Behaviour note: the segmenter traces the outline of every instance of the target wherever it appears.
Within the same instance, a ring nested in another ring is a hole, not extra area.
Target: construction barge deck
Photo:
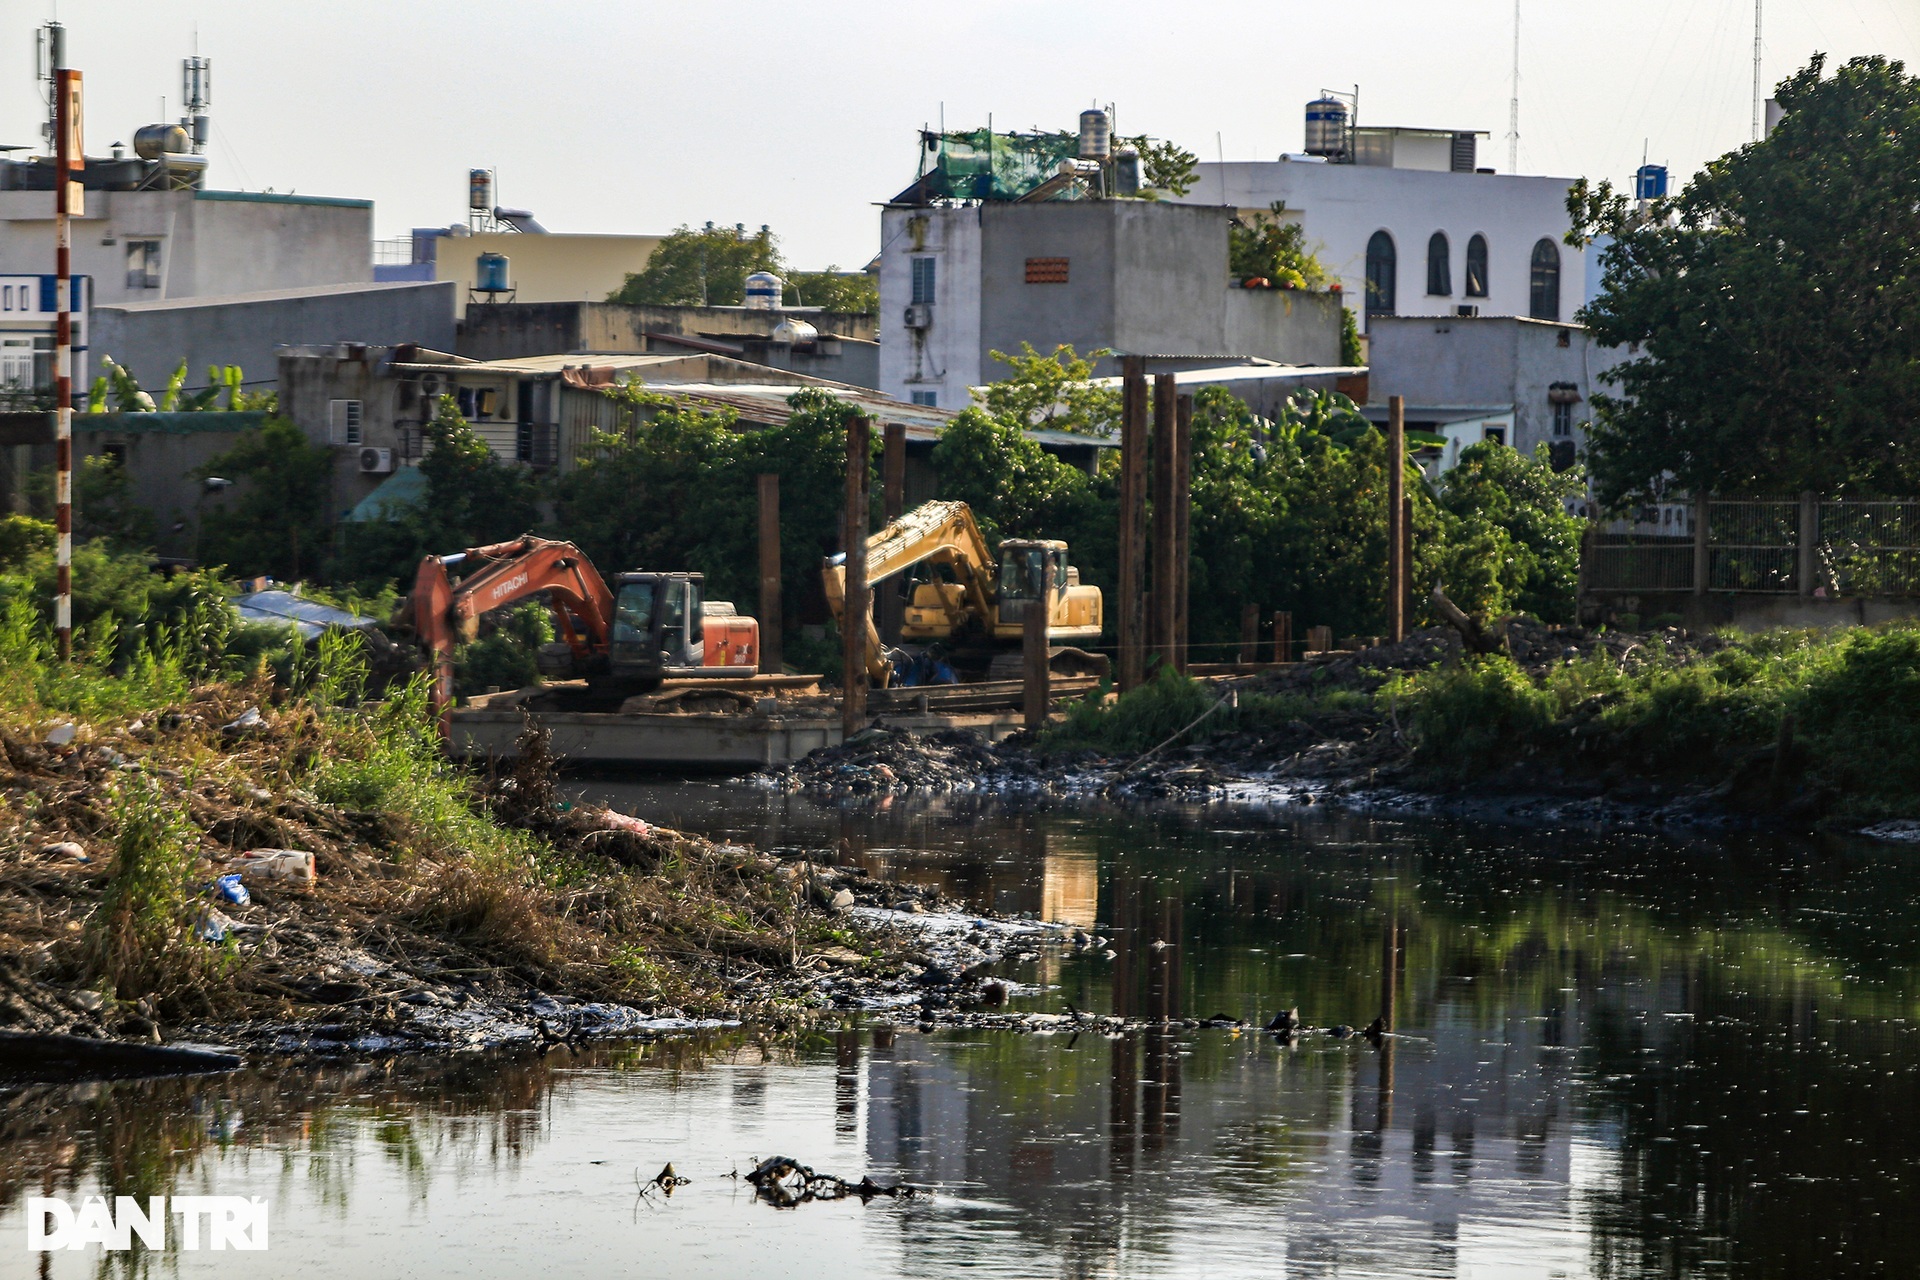
[[[616,709],[584,710],[568,705],[583,690],[567,684],[477,696],[450,716],[450,745],[454,755],[470,760],[511,759],[529,719],[552,733],[551,749],[567,763],[648,769],[741,772],[789,763],[844,739],[838,698],[814,692],[811,677],[758,677],[751,681],[671,681],[656,694],[630,699]],[[924,734],[953,729],[973,730],[995,741],[1022,727],[1021,688],[1018,680],[868,691],[868,713],[888,726]],[[1055,705],[1097,688],[1095,678],[1052,680],[1050,690]]]

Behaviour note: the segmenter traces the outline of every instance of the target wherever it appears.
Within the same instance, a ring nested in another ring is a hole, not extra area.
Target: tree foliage
[[[241,482],[226,500],[202,513],[198,558],[204,563],[225,565],[238,575],[267,574],[290,582],[320,573],[329,549],[330,514],[327,506],[333,454],[326,446],[310,442],[303,431],[287,419],[272,416],[258,428],[242,434],[228,451],[212,459],[198,472],[201,478],[217,476]]]
[[[1566,503],[1585,494],[1585,474],[1577,467],[1556,473],[1542,444],[1531,458],[1505,446],[1483,441],[1463,451],[1456,466],[1442,477],[1438,503],[1448,522],[1445,543],[1466,550],[1449,558],[1456,582],[1475,572],[1475,562],[1493,571],[1481,593],[1481,609],[1491,613],[1520,612],[1551,622],[1573,622],[1577,592],[1579,547],[1584,520],[1568,511]]]
[[[1147,188],[1178,196],[1187,194],[1197,182],[1197,156],[1172,141],[1141,136],[1114,140],[1130,144],[1138,150],[1141,159],[1143,184]]]
[[[1020,354],[1011,355],[995,350],[990,353],[993,359],[1009,367],[1007,376],[975,392],[986,412],[1001,420],[1029,427],[1088,434],[1110,434],[1118,430],[1122,396],[1116,388],[1092,385],[1094,362],[1114,354],[1103,347],[1080,356],[1071,345],[1061,344],[1049,355],[1041,355],[1030,343],[1022,342]]]
[[[707,574],[709,598],[732,599],[751,612],[757,602],[757,476],[770,472],[781,478],[783,616],[791,629],[817,608],[820,559],[839,548],[847,421],[855,411],[841,399],[815,389],[795,392],[787,421],[761,430],[741,430],[733,410],[700,408],[629,383],[610,392],[621,400],[619,428],[596,438],[596,455],[556,482],[557,529],[581,546],[605,573],[632,569],[693,570]]]
[[[878,313],[879,297],[877,278],[864,272],[843,272],[830,264],[824,271],[794,273],[787,276],[783,298],[787,305],[819,308],[831,312],[872,315]]]
[[[720,227],[710,223],[698,231],[682,224],[657,245],[641,272],[628,274],[622,286],[608,297],[610,302],[655,305],[738,305],[743,301],[746,276],[758,271],[782,272],[784,268],[776,238],[765,225],[751,234],[743,226]]]
[[[505,541],[536,529],[540,522],[541,485],[534,471],[500,460],[460,413],[452,396],[442,396],[434,418],[424,428],[426,452],[417,466],[426,482],[421,503],[391,511],[388,519],[343,524],[340,528],[341,548],[334,576],[343,581],[375,586],[396,579],[408,581],[423,556]]]
[[[1638,355],[1604,375],[1620,392],[1597,397],[1589,458],[1603,499],[1615,504],[1650,496],[1667,476],[1682,487],[1730,493],[1859,492],[1911,493],[1920,487],[1920,460],[1910,444],[1920,413],[1920,151],[1920,81],[1878,56],[1854,59],[1828,79],[1818,56],[1777,90],[1785,116],[1767,138],[1713,161],[1676,197],[1643,213],[1608,184],[1577,183],[1568,196],[1575,244],[1605,234],[1602,290],[1581,316],[1605,346],[1638,345]]]
[[[1326,283],[1326,274],[1316,255],[1306,246],[1304,228],[1300,222],[1287,220],[1285,201],[1275,201],[1268,212],[1235,219],[1229,228],[1229,276],[1235,279],[1263,278],[1278,286],[1300,289],[1319,289]]]

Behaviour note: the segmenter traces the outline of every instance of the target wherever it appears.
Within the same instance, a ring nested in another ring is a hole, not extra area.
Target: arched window
[[[1465,296],[1483,298],[1488,297],[1488,245],[1484,236],[1476,233],[1469,240],[1466,252]]]
[[[1427,248],[1427,294],[1431,296],[1451,296],[1450,246],[1447,236],[1442,232],[1436,231],[1430,238]]]
[[[1560,319],[1560,258],[1557,248],[1550,239],[1542,238],[1533,248],[1531,259],[1529,316],[1536,319],[1555,320]]]
[[[1395,313],[1396,301],[1397,254],[1392,237],[1385,230],[1374,232],[1368,243],[1366,255],[1366,296],[1365,307],[1367,315],[1391,315]]]

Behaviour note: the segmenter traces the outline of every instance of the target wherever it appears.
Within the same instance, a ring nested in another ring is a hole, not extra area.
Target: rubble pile
[[[836,746],[817,750],[788,767],[754,776],[759,785],[820,796],[854,797],[905,792],[1045,791],[1050,781],[1039,763],[1016,742],[995,747],[980,733],[969,730],[945,730],[925,736],[877,725]]]

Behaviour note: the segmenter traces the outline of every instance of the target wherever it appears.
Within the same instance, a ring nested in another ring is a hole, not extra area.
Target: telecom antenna
[[[196,54],[182,60],[183,103],[186,114],[179,123],[188,130],[193,155],[203,154],[209,141],[209,115],[211,80],[211,59]]]
[[[1753,97],[1752,140],[1757,142],[1762,138],[1764,123],[1764,86],[1762,70],[1762,18],[1763,0],[1755,0],[1755,14],[1753,60]]]
[[[1512,95],[1510,101],[1510,116],[1508,136],[1509,150],[1509,172],[1518,173],[1520,57],[1520,29],[1521,11],[1520,0],[1515,0],[1513,31]]]

